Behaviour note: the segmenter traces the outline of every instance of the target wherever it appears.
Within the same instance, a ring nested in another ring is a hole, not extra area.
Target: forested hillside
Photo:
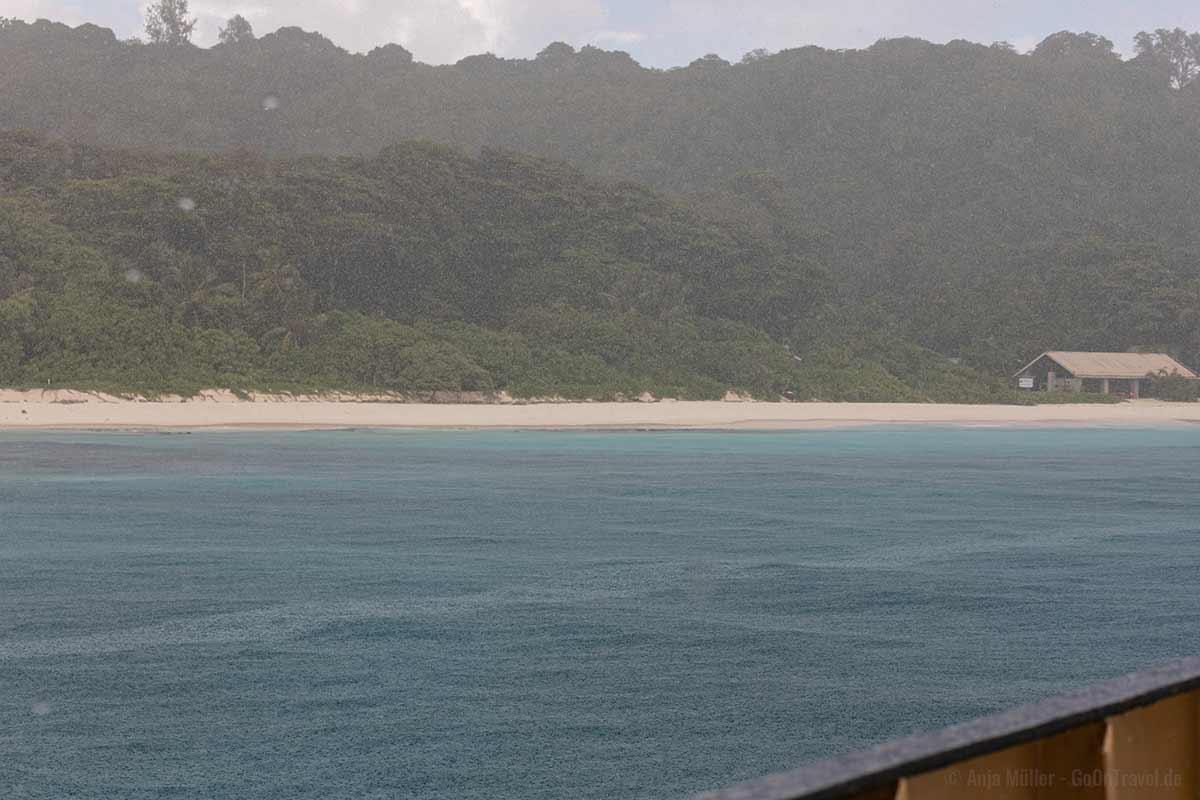
[[[620,203],[686,206],[686,245],[677,233],[614,257],[642,266],[653,248],[655,278],[685,281],[688,313],[753,325],[799,348],[837,330],[857,359],[868,341],[878,361],[885,348],[909,340],[1000,377],[1042,349],[1166,348],[1192,366],[1200,364],[1200,82],[1187,54],[1144,39],[1138,58],[1120,60],[1110,42],[1090,34],[1054,34],[1031,53],[961,42],[884,41],[860,52],[808,48],[750,55],[741,64],[704,57],[684,69],[643,69],[625,54],[550,45],[535,60],[504,60],[482,54],[449,66],[415,64],[407,52],[394,45],[364,55],[348,54],[317,34],[288,29],[211,48],[124,43],[94,25],[72,29],[46,22],[0,26],[0,127],[38,129],[68,140],[163,151],[249,149],[287,155],[356,155],[367,161],[286,161],[288,171],[315,169],[343,190],[347,164],[376,163],[371,157],[398,142],[424,139],[478,154],[482,147],[555,158],[603,180],[632,180],[672,194],[676,200],[622,185]],[[404,248],[393,272],[379,272],[377,253],[395,244],[373,232],[365,240],[314,235],[306,220],[286,256],[329,306],[410,316],[418,310],[496,328],[513,322],[485,309],[527,295],[532,304],[574,285],[578,292],[609,279],[581,265],[592,258],[538,264],[536,281],[478,285],[479,277],[530,275],[528,267],[509,269],[529,246],[505,243],[505,234],[475,241],[499,271],[471,273],[455,250],[436,253]],[[738,231],[740,252],[722,267],[685,267],[712,231]],[[365,280],[363,264],[376,264],[374,278],[406,284],[413,270],[427,269],[438,289],[395,298]],[[430,175],[430,196],[395,213],[417,213],[449,188]],[[814,297],[833,307],[825,323],[814,323]],[[500,156],[486,152],[478,163],[484,171]],[[494,224],[507,231],[512,222],[498,210]],[[352,226],[353,215],[322,225]]]
[[[829,313],[830,280],[820,266],[779,252],[771,240],[738,226],[705,221],[686,205],[633,185],[597,182],[564,164],[489,150],[476,159],[429,143],[391,146],[377,156],[270,160],[249,154],[169,155],[65,145],[34,134],[0,134],[0,384],[97,386],[190,391],[207,386],[370,389],[415,393],[443,390],[579,397],[639,396],[719,397],[731,389],[759,396],[843,399],[981,399],[1006,396],[999,384],[914,347],[864,334],[850,346],[820,334]]]

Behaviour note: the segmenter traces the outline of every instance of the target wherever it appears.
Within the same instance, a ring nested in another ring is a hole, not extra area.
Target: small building
[[[1196,381],[1198,376],[1168,355],[1159,353],[1112,353],[1051,351],[1042,354],[1014,375],[1020,389],[1054,392],[1087,392],[1122,395],[1133,398],[1143,396],[1150,376],[1162,373],[1173,374]]]

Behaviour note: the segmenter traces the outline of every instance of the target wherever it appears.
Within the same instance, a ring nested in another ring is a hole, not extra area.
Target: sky
[[[286,25],[319,31],[347,50],[363,52],[387,42],[398,42],[426,63],[451,63],[467,55],[486,52],[509,58],[530,58],[552,41],[627,51],[643,65],[657,67],[681,66],[711,52],[733,61],[757,47],[772,51],[811,44],[829,48],[858,48],[885,37],[916,36],[937,42],[960,38],[983,43],[1006,40],[1023,52],[1057,30],[1092,31],[1112,39],[1120,51],[1129,54],[1136,31],[1164,27],[1200,30],[1200,3],[1195,0],[922,0],[529,0],[190,0],[190,9],[198,21],[193,41],[202,47],[213,44],[223,20],[238,12],[250,21],[259,36]],[[42,17],[75,25],[88,21],[114,30],[121,39],[142,33],[144,0],[0,0],[0,15],[30,20]]]

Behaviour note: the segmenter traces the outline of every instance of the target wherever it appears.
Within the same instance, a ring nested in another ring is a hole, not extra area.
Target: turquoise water
[[[1200,430],[878,430],[774,434],[349,432],[249,434],[0,434],[0,796],[7,798],[671,798],[1018,704],[1171,657],[1199,652]]]

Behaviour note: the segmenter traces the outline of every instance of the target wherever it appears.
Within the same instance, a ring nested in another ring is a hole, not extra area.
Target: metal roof
[[[1026,365],[1016,375],[1025,371],[1043,357],[1049,357],[1077,378],[1099,378],[1122,379],[1141,378],[1164,370],[1169,373],[1177,373],[1183,377],[1195,379],[1197,375],[1168,355],[1159,353],[1119,353],[1048,351]]]

